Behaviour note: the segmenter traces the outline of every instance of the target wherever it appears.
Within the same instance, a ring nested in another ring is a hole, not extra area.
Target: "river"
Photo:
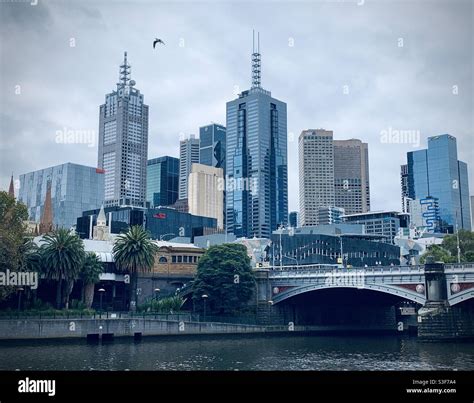
[[[276,370],[454,370],[474,370],[474,343],[421,343],[415,337],[401,336],[305,336],[297,335],[273,336],[256,336],[152,337],[144,338],[138,342],[128,339],[117,339],[113,342],[90,344],[84,340],[66,341],[56,340],[1,342],[0,347],[0,370],[7,370]]]

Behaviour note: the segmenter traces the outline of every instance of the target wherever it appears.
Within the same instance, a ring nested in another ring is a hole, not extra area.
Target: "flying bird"
[[[153,43],[153,48],[155,48],[157,43],[161,43],[161,44],[165,45],[164,41],[160,39],[156,38],[155,39]]]

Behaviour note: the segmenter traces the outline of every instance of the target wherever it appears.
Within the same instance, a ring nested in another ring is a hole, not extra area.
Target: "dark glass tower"
[[[259,45],[254,46],[252,61],[252,88],[241,93],[238,98],[227,103],[226,188],[226,222],[227,232],[233,233],[238,237],[262,237],[269,238],[273,230],[277,229],[278,225],[287,223],[288,213],[287,152],[287,113],[286,104],[272,97],[270,92],[263,89],[260,84],[260,60]]]
[[[226,142],[226,129],[224,126],[213,123],[206,126],[200,127],[200,150],[199,154],[200,158],[200,164],[202,164],[218,168],[223,168],[225,176],[226,162],[225,164]]]
[[[174,204],[178,198],[179,174],[179,159],[174,157],[166,156],[161,157],[148,160],[147,165],[147,201],[153,206],[166,206]]]

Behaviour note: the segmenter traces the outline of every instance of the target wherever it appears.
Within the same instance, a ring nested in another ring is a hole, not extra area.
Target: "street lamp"
[[[104,288],[100,288],[98,291],[100,296],[100,311],[102,312],[103,295],[105,293],[105,289]]]
[[[22,293],[24,290],[25,289],[21,287],[19,288],[18,289],[18,311],[22,310],[21,309],[21,299]]]
[[[204,311],[203,318],[205,322],[206,319],[206,303],[208,296],[207,294],[203,294],[202,297],[204,305]]]

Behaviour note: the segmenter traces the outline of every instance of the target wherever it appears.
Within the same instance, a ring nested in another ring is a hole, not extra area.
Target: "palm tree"
[[[149,233],[140,226],[136,225],[131,227],[127,232],[119,235],[116,239],[113,249],[114,260],[118,270],[129,272],[131,275],[130,299],[133,311],[137,306],[137,278],[139,272],[146,272],[151,270],[154,264],[155,256],[158,251],[157,245],[151,241]]]
[[[93,252],[88,252],[85,256],[81,270],[80,275],[83,285],[82,299],[85,304],[87,308],[91,308],[94,296],[94,285],[100,281],[100,275],[103,271],[102,263],[97,255]]]
[[[56,298],[56,304],[59,310],[64,302],[67,309],[70,292],[75,280],[78,278],[85,254],[82,240],[75,234],[66,229],[61,228],[48,235],[44,236],[41,248],[41,252],[45,269],[45,274],[46,278],[57,281]]]

